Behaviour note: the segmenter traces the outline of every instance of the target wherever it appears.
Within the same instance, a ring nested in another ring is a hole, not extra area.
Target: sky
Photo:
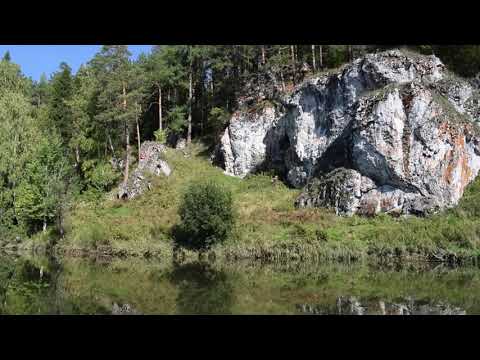
[[[46,73],[48,79],[52,73],[58,70],[59,65],[63,60],[71,67],[74,74],[82,64],[90,60],[101,47],[101,45],[0,45],[0,58],[4,55],[7,50],[10,52],[12,62],[20,65],[23,73],[34,80],[39,80],[42,73]],[[151,49],[152,45],[128,45],[134,59],[143,52],[148,53]]]

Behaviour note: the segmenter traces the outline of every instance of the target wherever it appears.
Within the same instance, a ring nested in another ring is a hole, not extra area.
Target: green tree
[[[49,103],[49,99],[50,87],[46,76],[44,72],[42,74],[39,81],[33,83],[32,96],[32,103],[38,107]]]
[[[177,62],[173,60],[174,52],[172,52],[172,48],[166,47],[158,47],[153,50],[151,55],[140,59],[140,63],[144,70],[146,78],[146,89],[147,95],[152,95],[156,96],[156,101],[151,102],[149,105],[156,104],[158,109],[158,129],[162,131],[164,127],[163,120],[164,118],[163,113],[164,101],[163,101],[165,90],[175,85],[179,80],[179,75],[180,69]]]
[[[4,55],[2,59],[2,61],[9,62],[11,61],[11,56],[9,51],[7,50]]]
[[[16,212],[18,196],[17,195],[19,183],[24,176],[26,163],[31,155],[31,145],[35,143],[37,135],[30,105],[24,95],[15,92],[11,92],[0,95],[0,214],[0,224],[7,229],[12,229],[13,226],[19,224],[19,220]]]
[[[97,109],[96,120],[101,122],[108,132],[107,135],[110,136],[110,131],[114,132],[118,139],[124,138],[125,153],[124,182],[128,181],[130,160],[130,136],[139,113],[139,102],[141,91],[139,77],[140,72],[139,67],[135,66],[129,59],[131,55],[126,45],[104,45],[98,54],[97,53],[91,63],[98,80],[99,90],[97,101]],[[110,138],[112,150],[114,152],[112,142]]]
[[[210,182],[192,184],[184,194],[179,210],[181,222],[180,229],[177,238],[180,244],[197,249],[207,249],[214,244],[225,241],[232,231],[234,224],[234,216],[232,195],[229,191],[214,183]]]
[[[30,155],[25,165],[24,173],[18,185],[17,194],[17,199],[15,205],[17,217],[19,222],[24,224],[31,231],[37,231],[42,224],[43,231],[46,231],[47,225],[60,219],[62,215],[62,208],[67,190],[67,180],[70,176],[70,166],[62,150],[62,143],[58,135],[54,133],[42,134],[30,150]]]
[[[53,76],[51,82],[51,91],[49,95],[50,99],[48,106],[49,118],[52,122],[52,126],[59,131],[63,144],[67,145],[70,141],[72,134],[72,130],[71,126],[72,120],[72,115],[69,107],[67,103],[71,98],[73,94],[73,81],[71,69],[64,61],[60,65],[60,69]]]
[[[0,64],[0,96],[6,93],[20,93],[26,96],[30,92],[29,83],[27,79],[22,75],[20,68],[18,65],[11,62],[1,61]]]

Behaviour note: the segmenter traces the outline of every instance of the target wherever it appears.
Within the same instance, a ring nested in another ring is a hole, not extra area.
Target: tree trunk
[[[295,58],[295,52],[294,45],[291,45],[291,60],[292,64],[293,80],[294,85],[295,83],[296,67]]]
[[[124,177],[124,183],[126,184],[128,180],[129,174],[129,158],[130,146],[129,142],[130,140],[129,133],[128,124],[129,123],[125,122],[125,130],[126,150],[125,162]]]
[[[137,138],[138,148],[138,162],[140,163],[140,155],[141,141],[140,130],[139,123],[138,114],[137,112],[135,117],[136,123]],[[160,125],[161,127],[161,123],[160,121]]]
[[[315,51],[315,45],[312,45],[312,58],[313,70],[316,71],[316,66]]]
[[[283,73],[283,71],[280,71],[280,74],[282,86],[282,90],[284,93],[286,89],[285,88],[285,83]]]
[[[126,184],[128,180],[129,174],[129,159],[130,143],[129,145],[130,140],[129,133],[128,120],[125,120],[125,135],[126,149],[125,162],[124,179],[124,183]],[[127,109],[126,94],[126,87],[124,83],[123,85],[123,98],[124,96],[123,103],[124,111],[128,110]]]
[[[80,166],[80,156],[79,147],[80,146],[76,145],[75,150],[75,154],[76,168],[78,169]]]
[[[283,72],[281,69],[281,65],[280,68],[280,74],[282,86],[282,91],[285,92],[285,84]],[[279,58],[281,58],[282,52],[280,48],[279,48],[278,52],[279,56]]]
[[[319,47],[319,64],[320,68],[323,68],[323,47],[321,44]]]
[[[191,144],[192,128],[192,115],[193,85],[193,62],[192,59],[190,63],[189,78],[189,93],[188,108],[189,106],[188,115],[188,120],[187,139],[187,144]]]
[[[210,84],[212,97],[212,101],[213,101],[214,89],[214,73],[212,69],[211,74],[211,79]]]
[[[262,65],[265,65],[266,61],[265,52],[265,45],[261,45],[262,62]]]
[[[113,158],[116,159],[116,157],[112,141],[111,137],[109,132],[107,132],[108,144],[109,142],[110,149],[112,153]]]
[[[158,97],[159,115],[159,130],[162,130],[163,128],[162,108],[162,90],[160,86],[158,88]]]
[[[207,90],[206,92],[204,86],[202,83],[201,89],[202,109],[202,113],[200,125],[200,133],[202,137],[204,134],[204,126],[207,122],[206,121],[207,100],[206,96],[207,94]]]
[[[12,182],[13,188],[12,194],[13,198],[13,205],[14,219],[18,221],[16,209],[17,209],[16,204],[16,182],[15,177]],[[13,173],[16,174],[16,170],[17,152],[17,134],[15,134],[14,137],[13,159],[13,166],[14,170]]]
[[[353,61],[353,49],[352,45],[348,45],[348,52],[349,62]]]
[[[47,227],[47,222],[45,218],[43,220],[43,233],[46,233]]]

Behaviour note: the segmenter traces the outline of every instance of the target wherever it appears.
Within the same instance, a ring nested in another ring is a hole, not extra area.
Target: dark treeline
[[[195,137],[214,144],[237,105],[237,99],[242,89],[249,80],[263,72],[273,73],[285,89],[301,81],[305,75],[335,68],[368,52],[374,52],[401,45],[382,46],[368,45],[230,45],[208,46],[198,45],[154,46],[151,52],[133,61],[126,45],[106,45],[74,74],[68,64],[62,63],[49,80],[44,76],[36,83],[23,76],[20,69],[7,52],[0,64],[0,228],[1,236],[30,235],[51,225],[62,233],[64,212],[73,199],[95,197],[107,191],[120,181],[128,178],[130,168],[137,158],[140,145],[144,140],[173,141],[182,136],[189,144]],[[463,76],[472,76],[480,71],[480,46],[425,46],[412,47],[418,52],[438,55],[453,71]]]

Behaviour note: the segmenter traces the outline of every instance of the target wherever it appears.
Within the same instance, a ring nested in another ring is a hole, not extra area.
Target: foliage
[[[159,129],[154,132],[155,140],[160,143],[164,145],[167,140],[167,134],[165,130],[164,130]]]
[[[29,229],[38,230],[41,224],[54,221],[59,216],[66,191],[67,183],[66,179],[69,175],[69,166],[67,161],[63,155],[60,139],[52,134],[47,138],[42,136],[33,150],[34,154],[25,165],[25,174],[19,182],[18,188],[16,194],[15,210],[18,221],[27,225]]]
[[[113,185],[119,180],[119,176],[110,163],[103,161],[86,160],[82,164],[82,171],[84,172],[87,185],[99,191],[104,192],[110,190]]]
[[[51,82],[48,106],[48,115],[51,122],[52,128],[56,129],[60,134],[62,140],[66,145],[69,141],[73,130],[71,126],[72,121],[71,110],[67,103],[71,98],[73,91],[73,79],[71,69],[66,63],[61,62],[59,71],[53,75]]]
[[[229,119],[230,115],[225,109],[218,107],[213,107],[210,111],[208,124],[210,132],[214,138],[217,138],[219,134],[220,134],[227,124]]]
[[[143,140],[156,139],[163,142],[172,134],[175,138],[186,135],[190,122],[193,139],[201,139],[208,145],[215,144],[236,107],[245,85],[266,71],[287,90],[304,77],[303,64],[313,67],[315,58],[317,71],[327,71],[367,52],[373,52],[403,45],[156,45],[150,52],[133,61],[126,45],[105,45],[74,74],[68,64],[62,63],[49,80],[44,74],[37,82],[26,78],[7,52],[0,62],[0,234],[32,234],[46,225],[58,225],[74,193],[79,192],[87,198],[92,194],[97,198],[114,187],[120,179],[120,159],[127,160],[133,145],[136,149]],[[260,176],[238,183],[231,179],[225,180],[201,161],[185,164],[182,158],[174,159],[188,170],[180,171],[183,178],[174,177],[179,185],[168,183],[168,191],[157,199],[161,202],[162,221],[150,219],[154,225],[146,227],[147,235],[167,239],[170,227],[176,222],[176,213],[183,185],[203,173],[235,192],[246,191],[239,198],[243,222],[252,242],[270,244],[266,233],[271,230],[277,234],[272,237],[283,241],[292,234],[312,239],[349,237],[345,222],[333,220],[329,229],[310,226],[300,228],[269,221],[285,215],[295,194],[284,189],[272,189],[267,180]],[[478,45],[415,45],[407,48],[426,54],[435,54],[453,71],[463,76],[471,76],[480,72],[480,54]],[[451,216],[450,228],[434,233],[439,244],[459,236],[458,245],[476,247],[476,226],[470,227],[471,213],[478,215],[475,205],[475,195],[466,195],[465,200]],[[373,237],[370,225],[361,224],[354,241],[338,246],[349,251],[359,244],[356,240]],[[132,238],[112,223],[108,231],[117,231],[118,238]],[[403,240],[421,230],[412,224],[412,233],[398,234]],[[266,220],[261,226],[250,212]],[[135,208],[146,220],[150,218],[145,211]],[[385,221],[394,230],[400,226],[396,223]],[[271,204],[257,205],[259,198]],[[159,126],[162,115],[162,132],[157,132]],[[189,166],[197,166],[197,174]],[[363,228],[369,235],[361,236]],[[457,219],[466,217],[465,223]],[[462,224],[469,229],[460,230]],[[159,214],[154,205],[153,213]]]
[[[225,241],[231,232],[234,224],[234,218],[232,196],[230,192],[212,181],[203,183],[195,183],[189,186],[183,197],[179,210],[181,222],[180,229],[181,234],[178,239],[181,244],[197,249],[203,249],[208,248],[215,244]]]
[[[176,106],[168,113],[167,117],[167,119],[169,126],[169,132],[179,135],[183,133],[186,127],[186,107],[184,106]]]

